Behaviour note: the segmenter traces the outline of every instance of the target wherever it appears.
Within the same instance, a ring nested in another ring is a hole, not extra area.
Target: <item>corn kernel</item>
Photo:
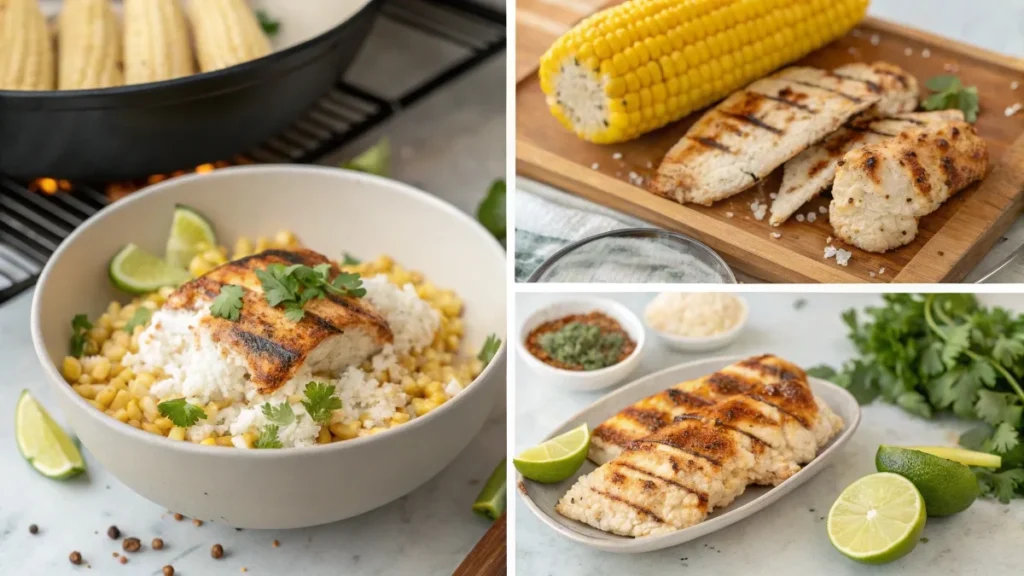
[[[145,395],[140,398],[139,405],[147,421],[156,422],[160,418],[160,414],[156,402],[152,396]]]
[[[96,402],[102,406],[104,410],[109,408],[117,393],[117,389],[113,388],[113,386],[106,386],[104,389],[97,393],[96,398]]]
[[[97,360],[95,365],[90,372],[91,376],[98,381],[103,381],[107,379],[110,373],[111,363],[109,358],[105,357],[99,357]]]
[[[171,420],[165,417],[157,417],[154,422],[156,426],[165,431],[172,431],[176,428]]]
[[[179,427],[174,427],[169,430],[168,436],[171,440],[182,441],[185,439],[186,429]]]
[[[164,432],[159,428],[153,424],[146,422],[142,422],[141,426],[143,430],[157,435],[163,436]]]
[[[317,443],[322,444],[327,444],[331,442],[331,430],[325,426],[320,428],[317,439]]]
[[[107,412],[112,414],[114,418],[122,422],[128,422],[129,419],[126,410],[122,408],[115,411],[109,410]]]
[[[228,447],[232,447],[234,446],[233,442],[233,438],[230,436],[223,436],[216,439],[216,444],[220,446]]]
[[[138,403],[135,399],[131,399],[126,406],[126,411],[129,417],[130,418],[141,422],[143,418],[142,413],[138,405]]]
[[[209,437],[204,439],[199,442],[200,445],[213,446],[217,445],[217,441],[214,437]]]
[[[126,407],[130,399],[129,393],[125,390],[118,390],[113,400],[110,405],[110,409],[114,410],[118,410]]]
[[[78,358],[68,356],[64,358],[62,366],[62,372],[65,378],[69,382],[76,382],[82,375],[82,365]]]
[[[133,419],[129,419],[126,423],[138,429],[141,429],[141,423],[139,420]]]

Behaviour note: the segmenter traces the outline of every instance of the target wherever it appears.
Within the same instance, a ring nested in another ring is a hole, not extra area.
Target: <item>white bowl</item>
[[[519,354],[539,378],[546,383],[572,390],[583,391],[601,390],[622,382],[635,368],[639,361],[640,355],[645,343],[645,329],[638,317],[625,306],[612,300],[593,297],[572,297],[552,303],[532,313],[520,327],[517,339]],[[627,358],[617,364],[593,371],[576,371],[557,368],[544,363],[526,349],[525,340],[534,329],[547,322],[575,314],[585,314],[594,311],[601,312],[616,320],[637,344],[634,350]]]
[[[282,228],[294,231],[306,246],[337,259],[344,251],[366,258],[388,253],[405,266],[423,272],[435,285],[452,288],[464,299],[467,352],[474,351],[490,333],[505,335],[505,253],[489,233],[468,216],[440,200],[401,183],[356,172],[312,166],[248,166],[173,179],[115,203],[87,221],[60,246],[43,271],[32,302],[31,329],[35,349],[71,427],[91,454],[129,488],[166,508],[193,517],[238,527],[283,529],[327,523],[358,515],[409,493],[445,468],[478,432],[504,390],[505,346],[479,377],[460,394],[431,413],[383,433],[324,446],[270,450],[243,450],[176,442],[130,427],[97,410],[65,383],[58,368],[67,350],[71,319],[76,313],[98,316],[112,299],[127,299],[110,285],[106,264],[122,245],[131,241],[157,254],[163,251],[175,203],[187,204],[208,217],[225,243],[237,237],[271,235]]]
[[[683,353],[706,352],[718,350],[731,344],[739,337],[747,323],[749,316],[749,305],[745,299],[735,294],[733,295],[742,305],[742,316],[739,322],[726,332],[708,337],[684,337],[657,330],[647,323],[645,310],[644,322],[647,328],[656,334],[667,347]]]

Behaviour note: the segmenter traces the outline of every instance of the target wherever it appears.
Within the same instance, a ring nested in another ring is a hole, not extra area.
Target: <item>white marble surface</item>
[[[450,574],[490,526],[469,509],[481,486],[505,452],[506,418],[492,418],[458,459],[434,479],[405,498],[354,519],[321,527],[287,531],[240,531],[210,523],[198,528],[187,522],[176,523],[167,511],[135,494],[106,473],[86,452],[89,474],[64,483],[45,480],[24,463],[15,447],[10,416],[21,388],[28,388],[48,406],[54,407],[30,343],[28,327],[30,292],[0,307],[0,439],[0,575],[127,574],[158,574],[162,566],[172,563],[181,576],[239,574],[244,566],[249,574],[306,576],[337,575]],[[387,134],[395,152],[394,177],[417,185],[472,213],[493,179],[504,176],[504,55],[499,55],[323,162],[335,165]],[[398,39],[408,41],[400,30],[376,29],[370,49],[362,53],[354,73],[359,81],[383,89],[406,78],[399,53],[389,66],[372,66],[373,58]],[[124,535],[139,536],[145,547],[123,567],[110,555],[120,547],[104,535],[109,524],[118,525]],[[414,45],[418,58],[411,66],[437,65],[452,55],[439,45],[425,42]],[[92,569],[71,566],[67,556],[73,550],[80,551]],[[212,544],[220,542],[229,554],[217,562],[208,553]],[[151,538],[162,537],[167,545],[163,552],[149,549]],[[27,528],[33,522],[40,526],[40,535],[31,536]],[[271,547],[274,539],[280,540],[280,548]]]
[[[991,500],[978,501],[964,513],[944,519],[929,519],[923,535],[929,539],[903,560],[880,567],[860,566],[834,551],[828,540],[823,518],[839,493],[855,479],[874,471],[873,457],[879,443],[910,444],[948,444],[961,428],[954,422],[931,422],[914,418],[886,404],[865,407],[860,428],[832,464],[793,493],[750,518],[705,537],[677,547],[641,555],[619,555],[595,551],[561,537],[541,523],[516,496],[516,573],[533,576],[566,576],[606,574],[830,575],[1018,575],[1024,562],[1024,550],[1020,546],[1024,533],[1024,500],[1007,505]],[[879,301],[877,295],[835,295],[747,294],[752,316],[739,340],[724,350],[701,356],[682,354],[665,349],[650,335],[634,377],[710,355],[742,355],[772,352],[805,366],[826,363],[835,365],[854,354],[839,316],[843,310]],[[515,452],[534,444],[566,419],[600,397],[604,393],[572,393],[536,384],[522,358],[516,358]],[[515,327],[530,313],[559,295],[518,294]],[[609,295],[640,314],[652,294]],[[986,296],[984,302],[1024,310],[1024,296]],[[799,311],[793,305],[798,298],[807,302]]]

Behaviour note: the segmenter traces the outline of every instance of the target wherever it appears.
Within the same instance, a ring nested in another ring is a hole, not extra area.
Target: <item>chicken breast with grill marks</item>
[[[245,291],[238,321],[209,315],[200,320],[199,329],[208,331],[213,341],[226,349],[223,353],[238,355],[246,365],[250,382],[263,394],[271,393],[285,384],[302,368],[313,374],[338,372],[344,368],[362,361],[393,341],[393,335],[385,320],[366,299],[332,295],[311,300],[305,306],[305,315],[298,323],[286,318],[283,308],[269,306],[255,272],[276,263],[284,265],[301,264],[312,267],[330,263],[329,279],[336,277],[341,271],[324,256],[309,250],[270,250],[219,266],[205,275],[182,286],[168,298],[165,309],[188,311],[209,307],[224,285],[238,285]]]
[[[711,204],[734,195],[754,185],[788,160],[840,127],[853,116],[869,108],[880,100],[876,85],[856,79],[844,78],[820,69],[804,67],[791,67],[758,81],[733,94],[698,120],[665,157],[650,184],[649,191],[681,203]]]
[[[832,193],[833,199],[830,205],[830,222],[837,236],[846,242],[870,252],[883,252],[908,244],[917,236],[919,219],[939,208],[948,198],[984,177],[988,168],[988,146],[972,126],[964,122],[954,122],[935,128],[905,132],[893,139],[848,153],[839,164]]]

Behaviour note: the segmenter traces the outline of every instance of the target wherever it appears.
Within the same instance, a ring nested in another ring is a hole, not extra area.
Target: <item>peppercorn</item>
[[[116,525],[112,525],[107,529],[107,534],[109,538],[115,540],[120,538],[121,533],[119,529]]]
[[[219,544],[214,544],[211,548],[211,556],[216,559],[222,558],[224,554],[224,550],[221,544],[217,543]]]
[[[34,535],[38,534],[39,530],[38,526],[35,524],[30,524],[30,525],[28,529],[30,533]]]
[[[72,551],[69,556],[69,560],[72,564],[76,565],[80,565],[82,562],[82,557],[79,551]]]
[[[175,572],[175,569],[170,565],[165,565],[162,569],[163,576],[174,576]]]
[[[127,563],[128,561],[128,560],[127,556],[122,556],[119,558],[119,562],[123,565]]]
[[[163,549],[164,545],[163,539],[159,538],[155,538],[152,540],[151,547],[155,550],[159,550]]]
[[[181,514],[179,513],[175,513],[174,512],[173,517],[176,521],[182,521],[184,518],[185,517]]]
[[[138,552],[141,548],[141,542],[138,538],[134,537],[130,537],[124,539],[122,543],[122,548],[127,552]]]
[[[272,546],[275,547],[275,548],[280,546],[280,542],[279,541],[275,539],[272,543]]]
[[[203,525],[203,521],[199,519],[193,519],[193,525],[197,527],[199,527]]]

